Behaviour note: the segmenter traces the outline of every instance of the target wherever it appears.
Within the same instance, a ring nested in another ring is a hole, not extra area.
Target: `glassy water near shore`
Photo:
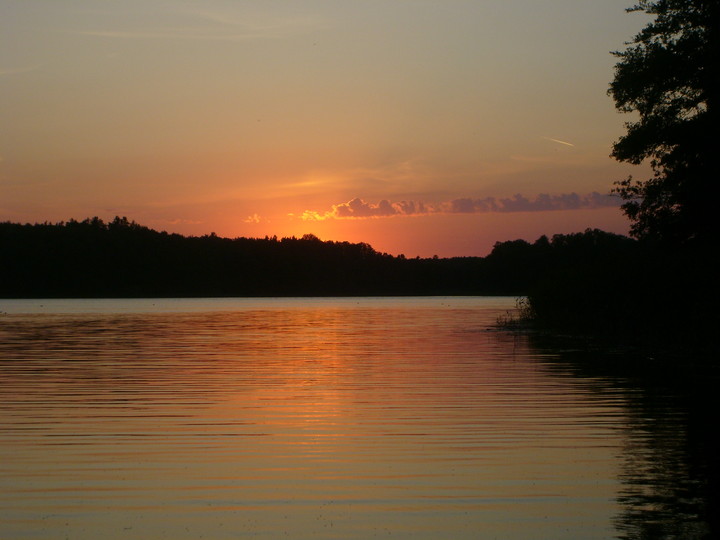
[[[514,298],[453,297],[441,298],[42,300],[0,300],[0,538],[375,538],[702,538],[708,531],[707,441],[697,441],[697,423],[694,404],[676,390],[648,389],[627,376],[584,369],[567,359],[570,352],[537,345],[530,336],[496,329],[496,319],[514,306]]]

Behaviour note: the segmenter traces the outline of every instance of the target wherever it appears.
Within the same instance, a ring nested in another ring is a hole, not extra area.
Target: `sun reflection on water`
[[[10,314],[0,323],[0,373],[2,530],[11,537],[68,535],[74,538],[119,537],[234,538],[243,534],[305,538],[364,538],[390,534],[408,537],[605,538],[613,535],[626,441],[627,394],[602,390],[553,366],[522,336],[496,331],[491,325],[513,302],[460,301],[454,306],[428,299],[393,303],[319,301],[258,304],[235,310],[122,313]]]

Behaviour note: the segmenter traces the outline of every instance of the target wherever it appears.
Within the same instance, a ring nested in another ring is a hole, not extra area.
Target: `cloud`
[[[428,213],[428,210],[422,202],[407,201],[391,202],[387,200],[382,200],[376,204],[370,204],[359,198],[355,198],[348,202],[332,206],[332,210],[324,213],[320,213],[315,211],[305,211],[300,218],[306,221],[322,221],[328,219],[355,219],[390,217],[400,215],[415,215]]]
[[[483,199],[458,199],[451,201],[448,211],[452,213],[519,212],[528,212],[588,209],[613,206],[617,206],[618,198],[608,195],[604,195],[594,192],[588,195],[582,196],[575,193],[555,195],[539,194],[534,199],[530,199],[520,194],[507,198],[498,198],[490,197]]]
[[[172,225],[196,225],[204,223],[202,222],[204,221],[200,221],[178,218],[174,218],[176,219],[164,220],[164,222],[165,222]]]
[[[243,37],[284,37],[289,34],[302,33],[312,30],[324,25],[324,21],[318,17],[312,16],[293,16],[256,13],[252,14],[246,13],[216,12],[198,9],[188,9],[184,12],[218,28],[222,27],[239,30]]]
[[[239,41],[250,40],[258,38],[273,37],[263,32],[245,32],[225,33],[188,28],[182,29],[151,29],[143,31],[113,31],[109,30],[87,31],[81,31],[79,34],[88,36],[106,38],[135,39],[186,39],[201,40],[224,41]]]
[[[315,211],[307,210],[299,217],[306,221],[321,221],[329,219],[359,219],[432,214],[447,214],[531,212],[591,209],[618,207],[621,203],[617,196],[593,192],[586,195],[580,195],[573,193],[555,195],[540,194],[532,199],[520,194],[505,198],[459,198],[437,204],[426,204],[422,202],[410,201],[391,202],[387,200],[382,200],[376,204],[369,203],[360,198],[355,198],[348,202],[332,206],[331,210],[323,213]]]
[[[309,17],[292,17],[273,15],[243,16],[197,10],[183,10],[181,14],[191,19],[188,24],[174,25],[148,26],[144,28],[122,29],[101,29],[80,31],[79,34],[94,37],[124,39],[175,39],[225,41],[242,41],[258,39],[281,39],[292,35],[308,33],[320,27],[324,23],[320,19]]]
[[[31,72],[36,70],[40,68],[40,65],[34,65],[32,66],[19,67],[11,68],[0,68],[0,76],[7,76],[25,73]]]
[[[543,139],[554,142],[559,144],[568,146],[572,147],[576,146],[572,143],[553,138],[547,137],[542,137],[542,139]]]
[[[256,213],[252,214],[254,215],[249,216],[245,219],[242,221],[245,223],[255,223],[255,224],[263,222],[267,222],[267,220],[263,218]]]

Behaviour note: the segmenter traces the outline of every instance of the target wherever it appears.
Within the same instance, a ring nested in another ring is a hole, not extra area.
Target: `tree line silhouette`
[[[455,294],[491,292],[492,287],[481,286],[473,277],[479,263],[478,259],[410,260],[376,252],[369,244],[322,241],[310,234],[299,238],[223,238],[212,234],[199,237],[189,237],[157,231],[119,217],[107,223],[96,217],[79,221],[28,225],[0,223],[0,239],[2,262],[0,266],[0,295],[4,297],[139,297],[188,296],[269,296]]]
[[[523,240],[498,242],[487,257],[429,258],[409,258],[378,252],[366,243],[323,241],[312,235],[295,238],[223,238],[213,234],[197,237],[159,232],[119,217],[107,223],[97,217],[80,221],[34,224],[0,223],[0,296],[7,298],[98,297],[247,296],[432,295],[525,295],[542,283],[566,261],[584,259],[595,264],[633,250],[637,243],[628,238],[596,230],[570,235],[543,236],[532,244]]]

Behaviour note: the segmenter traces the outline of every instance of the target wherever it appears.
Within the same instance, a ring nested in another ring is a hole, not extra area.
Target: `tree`
[[[637,165],[649,158],[654,176],[641,182],[632,177],[615,183],[615,191],[624,199],[623,210],[632,222],[631,233],[638,238],[651,238],[672,243],[685,243],[695,240],[718,240],[719,221],[716,217],[718,201],[720,142],[718,128],[720,45],[718,38],[720,30],[720,0],[643,0],[626,11],[631,12],[643,11],[655,17],[628,45],[625,51],[612,53],[621,60],[615,65],[615,76],[608,92],[614,99],[617,109],[625,113],[636,112],[640,119],[626,123],[626,133],[614,144],[612,155],[617,160]]]

